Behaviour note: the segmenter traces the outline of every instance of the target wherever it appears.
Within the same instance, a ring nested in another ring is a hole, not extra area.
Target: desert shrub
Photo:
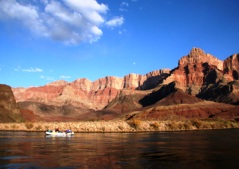
[[[3,125],[5,126],[1,126],[1,129],[9,129],[9,125]]]
[[[33,123],[25,123],[25,127],[28,129],[32,129],[34,127]]]
[[[191,128],[191,124],[189,122],[185,121],[183,124],[184,129],[186,130],[190,130]]]
[[[211,126],[209,122],[204,122],[202,127],[204,128],[202,129],[211,129]]]
[[[238,128],[239,127],[239,123],[233,122],[231,122],[231,127],[236,128]]]
[[[9,129],[9,125],[7,124],[0,124],[0,130],[8,130]]]
[[[217,119],[219,118],[215,119],[212,121],[210,123],[211,128],[214,129],[229,128],[234,128],[238,126],[236,125],[237,123],[227,120],[223,119]]]
[[[124,130],[124,127],[120,125],[117,127],[121,130]]]
[[[184,124],[182,122],[178,122],[178,129],[183,130],[184,128]]]
[[[156,130],[158,130],[160,128],[160,124],[158,122],[154,122],[149,125],[154,128]]]
[[[237,122],[239,122],[239,116],[237,116],[233,119]]]
[[[87,131],[87,128],[86,127],[82,127],[78,130],[76,131]]]
[[[171,130],[178,130],[179,129],[178,124],[176,121],[170,121],[167,125],[168,129]]]
[[[34,128],[38,131],[41,131],[42,130],[42,126],[40,125],[39,125]]]
[[[12,130],[18,129],[19,126],[16,124],[12,124],[11,127]]]
[[[223,123],[225,128],[237,128],[238,127],[238,123],[231,121],[224,121]]]
[[[138,119],[134,119],[128,122],[128,124],[132,127],[136,129],[140,129],[140,127],[142,123],[142,121]]]
[[[47,125],[45,125],[45,130],[49,130],[51,128]]]
[[[197,119],[195,119],[191,121],[192,125],[196,127],[198,129],[202,129],[203,127],[203,122]]]
[[[214,122],[210,124],[212,129],[220,129],[221,128],[219,123],[218,122]]]

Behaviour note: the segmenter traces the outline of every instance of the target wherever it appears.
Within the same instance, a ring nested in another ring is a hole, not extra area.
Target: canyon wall
[[[238,55],[234,55],[228,58],[224,61],[218,59],[210,54],[205,53],[202,49],[197,48],[193,48],[188,55],[184,56],[180,59],[178,63],[178,67],[177,67],[171,71],[170,76],[164,79],[163,84],[168,84],[174,81],[177,83],[177,87],[193,95],[198,95],[201,91],[202,87],[207,86],[211,84],[216,84],[222,81],[231,82],[229,81],[238,80]]]
[[[14,95],[17,101],[17,102],[28,101],[39,102],[51,105],[65,105],[70,104],[76,106],[98,110],[104,107],[112,100],[118,95],[121,90],[144,90],[151,89],[157,86],[169,73],[171,69],[164,69],[160,70],[157,70],[144,75],[135,74],[131,74],[127,75],[122,78],[111,76],[104,77],[92,82],[85,78],[80,78],[72,82],[60,81],[56,81],[47,85],[38,87],[22,88],[13,88]]]
[[[26,108],[30,107],[33,112],[37,111],[39,116],[43,108],[46,113],[49,106],[49,114],[52,106],[65,107],[74,107],[78,109],[81,114],[88,111],[95,110],[101,110],[106,107],[106,109],[116,110],[122,113],[126,110],[136,109],[155,104],[176,89],[180,89],[181,91],[201,99],[238,105],[239,103],[239,84],[238,80],[239,76],[239,55],[235,54],[230,56],[223,61],[218,59],[210,54],[206,53],[201,48],[193,48],[188,55],[182,57],[178,62],[178,66],[172,70],[166,69],[153,71],[144,75],[134,74],[130,74],[123,77],[108,76],[97,80],[93,82],[85,78],[79,78],[72,82],[60,81],[53,82],[44,86],[25,88],[14,88],[12,89],[17,102],[24,103],[20,105],[30,105]],[[38,103],[46,105],[41,108],[37,107]],[[146,96],[151,93],[150,97]],[[23,102],[29,102],[26,104]]]

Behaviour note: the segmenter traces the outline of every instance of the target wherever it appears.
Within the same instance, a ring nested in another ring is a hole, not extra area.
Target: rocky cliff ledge
[[[225,60],[223,66],[223,71],[225,75],[225,79],[228,81],[239,80],[239,54],[236,54],[232,55]]]
[[[223,61],[220,60],[214,56],[208,53],[205,53],[202,49],[198,48],[192,48],[192,49],[188,55],[184,56],[179,60],[178,65],[182,67],[183,66],[190,64],[191,65],[195,65],[204,63],[208,63],[210,65],[216,66],[219,70],[223,70]]]
[[[222,81],[230,82],[238,79],[238,74],[239,68],[238,55],[233,55],[229,57],[224,61],[218,59],[210,54],[205,53],[202,49],[198,48],[193,48],[188,55],[184,56],[180,59],[178,63],[178,67],[171,71],[171,74],[163,82],[164,84],[168,84],[172,82],[177,82],[177,87],[193,95],[197,95],[201,91],[203,87],[216,84]]]
[[[5,85],[1,84],[0,85],[0,122],[12,122],[20,120],[20,110],[17,105],[12,91],[10,86]]]
[[[92,82],[85,78],[81,78],[74,81],[70,83],[65,81],[58,81],[48,84],[44,86],[37,87],[23,88],[13,88],[14,95],[17,101],[17,102],[28,101],[39,102],[52,105],[58,105],[71,104],[71,105],[94,109],[101,109],[104,107],[119,94],[120,90],[140,90],[138,89],[144,90],[151,89],[157,86],[169,73],[171,69],[163,69],[154,71],[153,71],[144,75],[134,74],[130,74],[123,77],[108,76],[97,80]]]

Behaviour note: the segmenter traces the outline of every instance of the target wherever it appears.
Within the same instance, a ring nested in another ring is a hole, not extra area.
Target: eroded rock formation
[[[5,85],[1,84],[0,85],[0,122],[9,122],[20,121],[22,120],[20,114],[20,110],[16,103],[13,93],[10,86]]]
[[[227,81],[239,80],[239,54],[235,54],[233,55],[232,55],[225,60],[223,65],[223,69],[224,77]]]
[[[93,82],[85,78],[76,80],[70,83],[63,81],[58,81],[48,84],[44,86],[37,87],[23,88],[13,88],[14,94],[17,102],[27,101],[44,103],[50,105],[65,105],[70,104],[76,106],[80,106],[84,108],[88,108],[98,110],[103,108],[119,94],[120,90],[125,89],[135,90],[138,89],[147,89],[154,88],[163,78],[169,74],[170,70],[165,68],[164,70],[160,70],[151,72],[145,75],[130,74],[122,78],[112,76],[108,76],[104,78],[101,78]]]
[[[63,116],[69,112],[82,119],[86,119],[87,115],[93,119],[109,119],[124,113],[138,112],[134,116],[139,118],[146,117],[150,119],[161,117],[163,111],[166,115],[169,112],[177,116],[183,115],[185,117],[198,117],[207,118],[224,112],[224,115],[231,114],[236,115],[235,111],[237,107],[233,105],[239,105],[239,55],[235,54],[222,61],[198,48],[193,48],[188,55],[184,56],[180,59],[176,68],[172,70],[166,69],[154,71],[145,75],[131,74],[125,76],[121,78],[113,76],[108,76],[97,80],[93,82],[85,78],[76,79],[74,82],[58,81],[40,87],[20,88],[13,88],[14,95],[17,101],[23,107],[31,110],[39,115],[53,112],[56,114]]]
[[[178,67],[177,67],[173,70],[172,71],[169,77],[164,80],[164,84],[166,84],[170,83],[174,81],[177,82],[177,87],[193,95],[195,95],[199,93],[202,86],[217,83],[221,78],[222,80],[223,72],[222,74],[223,66],[223,61],[220,60],[210,54],[207,54],[202,50],[198,48],[193,48],[188,55],[183,57],[179,60]]]

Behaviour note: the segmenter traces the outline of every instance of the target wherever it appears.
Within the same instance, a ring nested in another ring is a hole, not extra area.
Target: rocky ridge
[[[51,112],[65,117],[66,114],[73,114],[85,119],[88,117],[95,119],[109,119],[126,115],[124,118],[128,119],[133,118],[138,118],[159,119],[166,114],[171,114],[188,118],[206,118],[218,116],[223,112],[224,116],[229,115],[236,116],[239,114],[235,111],[238,107],[233,105],[239,105],[239,84],[238,80],[239,66],[239,55],[235,54],[222,61],[210,54],[205,53],[201,48],[193,48],[188,55],[182,57],[179,61],[177,67],[172,70],[166,69],[154,71],[144,75],[130,74],[122,78],[111,76],[104,77],[92,82],[85,78],[78,79],[72,82],[58,81],[40,87],[20,88],[13,88],[14,95],[18,103],[22,108],[29,109],[38,115],[47,114],[51,115]],[[184,102],[187,100],[196,101],[192,103]]]
[[[201,90],[207,86],[213,85],[218,83],[225,82],[230,82],[238,79],[238,76],[236,79],[236,74],[238,74],[238,68],[239,64],[238,59],[235,59],[236,55],[229,57],[224,61],[218,59],[210,54],[205,53],[202,49],[197,48],[193,48],[188,55],[184,56],[180,59],[177,67],[171,71],[170,76],[164,79],[163,84],[168,84],[172,82],[177,82],[177,87],[190,94],[195,95],[200,94]]]
[[[169,74],[170,70],[168,69],[164,69],[151,72],[145,75],[130,74],[122,78],[112,76],[108,76],[97,80],[92,82],[85,78],[81,78],[74,81],[70,83],[65,81],[58,81],[48,84],[44,86],[37,87],[23,88],[13,88],[14,95],[17,101],[18,102],[27,101],[44,103],[50,105],[65,105],[70,104],[76,106],[98,110],[103,108],[119,94],[120,90],[126,89],[129,90],[134,90],[139,89],[144,90],[154,88],[163,78]]]

